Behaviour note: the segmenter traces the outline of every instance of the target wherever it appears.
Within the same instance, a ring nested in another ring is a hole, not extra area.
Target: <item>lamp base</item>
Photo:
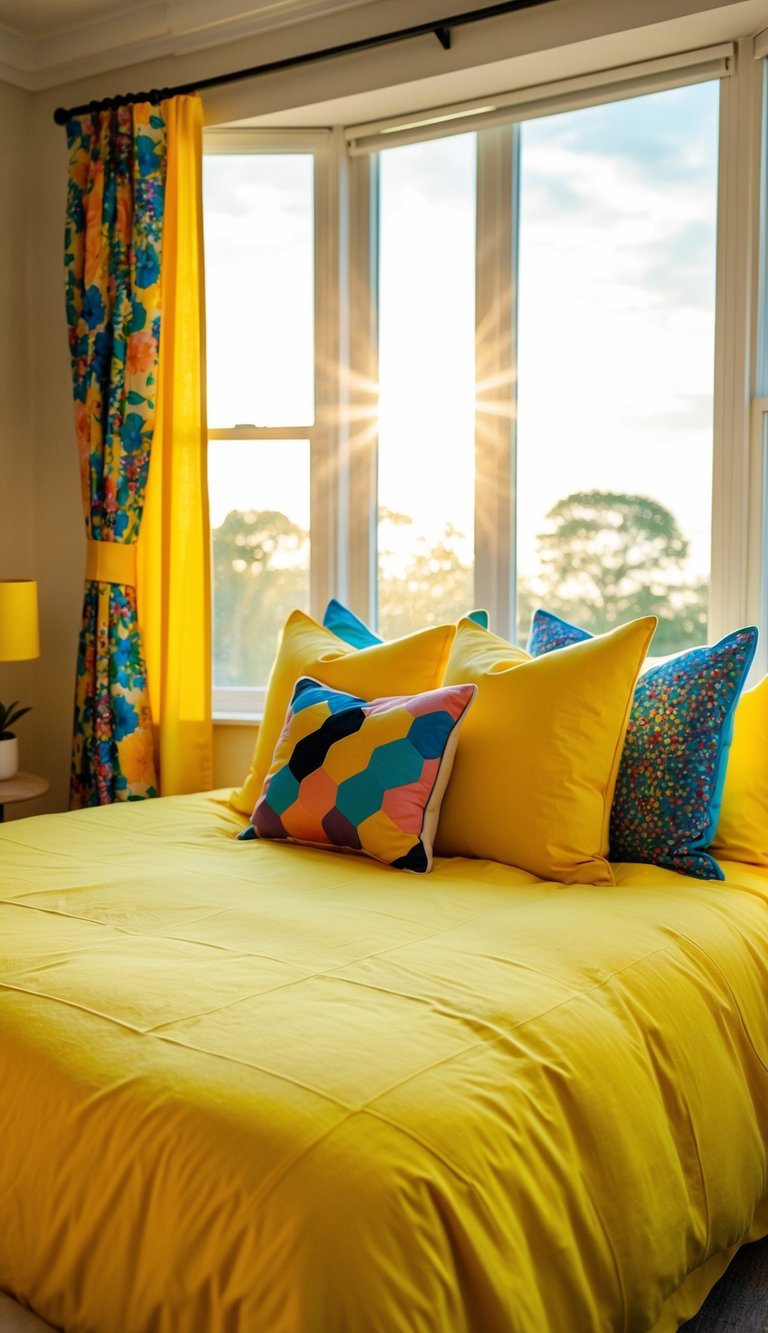
[[[19,763],[18,750],[18,738],[14,736],[0,741],[0,781],[5,781],[15,776],[18,770]]]

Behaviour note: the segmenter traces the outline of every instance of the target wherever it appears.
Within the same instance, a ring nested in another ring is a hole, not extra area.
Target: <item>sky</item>
[[[718,85],[707,83],[527,122],[521,129],[520,272],[518,342],[518,570],[531,579],[537,574],[536,538],[552,505],[573,490],[612,489],[650,495],[671,509],[691,544],[690,573],[706,576],[709,566],[717,157]],[[414,518],[406,539],[438,537],[447,521],[468,536],[462,555],[468,556],[473,521],[475,138],[466,134],[387,150],[381,154],[379,503]],[[299,423],[312,415],[312,161],[307,155],[269,155],[243,158],[207,157],[205,173],[209,425]],[[231,507],[282,508],[294,521],[308,525],[308,485],[297,486],[297,451],[264,444],[212,452],[211,501],[214,527]]]
[[[314,417],[313,372],[313,158],[307,154],[256,154],[244,156],[211,155],[204,158],[204,187],[208,408],[209,426],[309,424]],[[232,508],[279,509],[306,529],[309,525],[309,445],[268,441],[216,442],[210,448],[209,483],[212,527],[216,527]]]
[[[710,82],[528,123],[522,131],[518,473],[522,550],[528,549],[549,503],[572,489],[617,489],[649,494],[672,510],[691,545],[691,566],[702,575],[709,570],[718,120],[718,85]]]

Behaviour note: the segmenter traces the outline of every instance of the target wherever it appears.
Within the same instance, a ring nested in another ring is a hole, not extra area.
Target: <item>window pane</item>
[[[208,404],[208,421],[219,429],[240,425],[311,424],[314,416],[313,325],[313,158],[306,154],[207,155],[204,160],[204,188]]]
[[[661,621],[650,652],[662,655],[705,640],[710,551],[718,100],[718,86],[712,82],[526,123],[521,132],[518,454],[518,568],[520,576],[519,637],[524,643],[532,606],[541,604],[595,632],[640,614],[657,613]]]
[[[463,614],[473,601],[474,402],[475,136],[464,135],[385,151],[380,156],[380,205],[379,340],[380,410],[378,565],[379,629],[386,638]]]
[[[213,670],[215,687],[254,686],[265,685],[274,658],[277,636],[287,615],[295,608],[309,609],[309,442],[305,440],[217,441],[209,443],[209,491],[212,533],[213,585]]]

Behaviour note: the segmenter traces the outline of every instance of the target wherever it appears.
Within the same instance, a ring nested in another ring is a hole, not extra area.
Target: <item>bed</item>
[[[0,1197],[0,1290],[66,1333],[611,1333],[666,1333],[694,1314],[740,1244],[768,1233],[768,869],[724,861],[725,881],[699,880],[653,865],[618,864],[615,885],[561,884],[482,858],[436,856],[431,875],[405,875],[364,857],[233,835],[247,823],[220,792],[19,820],[0,829]]]

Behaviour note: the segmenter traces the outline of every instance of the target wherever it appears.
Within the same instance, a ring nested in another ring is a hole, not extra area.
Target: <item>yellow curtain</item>
[[[161,334],[156,425],[138,553],[137,588],[161,795],[169,795],[210,789],[212,782],[211,663],[211,617],[205,390],[205,337],[202,208],[202,107],[199,96],[180,96],[162,103],[167,125],[168,162],[165,204]]]

